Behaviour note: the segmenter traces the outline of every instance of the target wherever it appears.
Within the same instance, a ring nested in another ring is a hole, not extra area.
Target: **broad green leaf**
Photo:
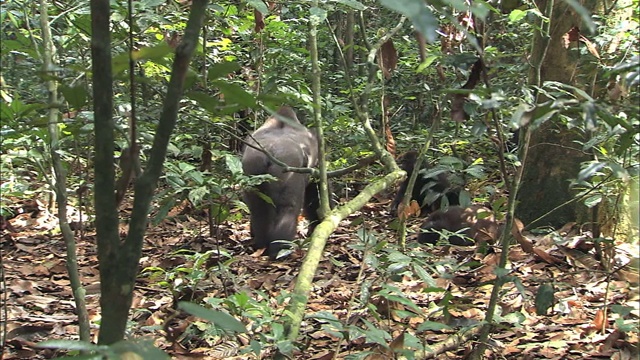
[[[596,32],[596,26],[593,20],[591,13],[576,0],[565,0],[565,2],[575,10],[581,17],[584,23],[587,27],[590,32]]]
[[[161,5],[165,3],[167,1],[161,0],[145,0],[141,1],[143,8],[153,8]]]
[[[540,285],[536,294],[535,299],[535,303],[536,313],[539,315],[547,315],[549,309],[553,306],[554,300],[554,293],[555,291],[552,285],[548,283],[545,283]]]
[[[355,0],[333,0],[333,1],[347,6],[352,8],[356,10],[363,11],[367,9],[367,7],[360,2]]]
[[[366,341],[370,343],[374,343],[387,347],[390,339],[391,341],[391,336],[388,332],[378,328],[379,327],[365,319],[362,320],[368,328],[366,330],[362,330],[366,337]]]
[[[109,346],[109,348],[116,352],[120,359],[129,359],[133,358],[147,360],[158,360],[171,359],[168,355],[154,346],[152,341],[144,339],[135,339],[129,340],[121,341]],[[133,354],[137,355],[134,358]]]
[[[428,271],[426,271],[423,267],[416,264],[413,264],[414,273],[429,287],[437,287],[437,285],[435,281]]]
[[[218,98],[210,95],[203,92],[197,91],[193,91],[185,94],[185,97],[193,100],[204,109],[208,112],[212,114],[216,114],[219,106],[219,102]]]
[[[189,191],[188,197],[190,201],[194,204],[200,204],[202,199],[206,196],[208,192],[208,188],[205,186],[200,186]]]
[[[436,60],[440,59],[440,56],[436,55],[429,55],[425,60],[425,61],[420,64],[417,69],[416,72],[421,73],[427,68],[433,64]]]
[[[88,351],[98,351],[101,347],[97,345],[87,342],[71,340],[48,340],[37,344],[38,348],[63,349],[69,350]]]
[[[262,346],[261,342],[255,340],[251,340],[250,344],[250,348],[253,353],[255,354],[256,358],[260,358],[261,350],[262,350]]]
[[[246,328],[242,323],[230,315],[221,311],[208,309],[196,304],[182,301],[183,302],[179,302],[179,308],[190,314],[211,322],[217,327],[229,331],[237,333],[246,333]]]
[[[519,9],[514,9],[509,15],[509,22],[513,24],[514,23],[516,23],[523,19],[527,14],[527,12]]]
[[[211,85],[219,88],[225,97],[225,102],[232,104],[237,104],[252,108],[255,107],[256,103],[255,97],[237,84],[230,84],[223,81],[217,80],[219,81],[214,81]]]
[[[327,16],[327,11],[323,9],[316,7],[311,7],[310,10],[310,17],[311,23],[317,26],[326,20]]]
[[[612,171],[614,176],[617,178],[622,180],[626,182],[629,180],[630,176],[628,172],[621,164],[613,162],[609,162],[608,165]]]
[[[267,15],[269,12],[267,5],[262,1],[260,0],[247,0],[247,3],[254,8],[264,15]]]
[[[588,207],[588,208],[592,208],[597,205],[601,203],[602,199],[602,194],[595,194],[593,195],[588,197],[583,201],[584,205]]]
[[[210,80],[214,80],[225,77],[227,75],[236,71],[240,69],[240,65],[235,62],[223,62],[214,64],[209,68],[207,78]]]
[[[227,167],[231,172],[231,173],[235,175],[243,173],[241,161],[239,157],[231,154],[225,154],[225,162]]]
[[[583,181],[588,179],[590,178],[601,170],[606,164],[603,162],[596,161],[592,161],[588,166],[580,171],[577,177],[579,181]]]
[[[437,18],[432,13],[423,0],[380,0],[380,3],[384,6],[405,16],[411,20],[416,30],[423,34],[428,42],[431,43],[436,40],[437,32],[439,26]]]
[[[451,330],[451,327],[445,324],[430,321],[426,321],[419,325],[417,330],[418,332],[429,331],[436,331]]]
[[[164,58],[166,55],[170,54],[174,51],[167,42],[163,41],[152,47],[145,47],[133,52],[132,56],[134,60],[151,60]]]
[[[70,87],[65,85],[61,85],[60,89],[66,101],[70,104],[72,109],[79,109],[83,108],[86,104],[88,95],[87,90],[83,85],[77,85]]]

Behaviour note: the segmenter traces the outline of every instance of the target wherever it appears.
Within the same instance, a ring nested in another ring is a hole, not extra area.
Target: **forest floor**
[[[318,268],[306,313],[318,315],[304,321],[300,335],[306,350],[294,355],[294,359],[394,359],[393,350],[406,349],[410,352],[426,344],[438,359],[462,359],[477,345],[472,334],[483,319],[490,295],[499,253],[479,254],[471,248],[445,246],[427,247],[418,244],[409,236],[409,257],[428,258],[430,272],[420,277],[401,271],[392,276],[393,271],[371,261],[363,261],[358,229],[366,228],[380,239],[395,241],[385,204],[372,204],[346,220],[329,239],[323,260]],[[279,318],[287,301],[277,301],[278,296],[291,291],[302,257],[300,251],[281,261],[271,262],[248,247],[248,220],[227,224],[219,227],[220,245],[210,237],[205,219],[192,214],[180,216],[150,227],[145,239],[141,263],[142,274],[137,281],[131,314],[130,336],[152,338],[156,346],[178,359],[256,359],[246,352],[268,324],[255,324],[260,319]],[[640,318],[638,272],[624,265],[639,257],[637,245],[617,243],[606,252],[612,270],[605,271],[588,236],[569,225],[550,236],[526,235],[535,248],[526,253],[520,245],[513,245],[508,256],[513,278],[505,284],[500,295],[500,314],[486,354],[487,359],[638,359],[638,322]],[[43,359],[64,355],[53,350],[35,348],[38,342],[53,339],[77,339],[77,320],[66,268],[65,252],[56,217],[40,206],[40,212],[28,212],[11,219],[2,231],[2,262],[4,277],[1,316],[7,327],[1,330],[5,340],[4,359]],[[216,304],[235,293],[247,293],[258,304],[266,304],[268,309],[256,307],[254,312],[264,311],[253,319],[241,318],[250,331],[239,336],[225,336],[195,317],[176,311],[177,301],[188,300]],[[88,229],[84,235],[76,233],[78,259],[95,342],[99,317],[99,275],[95,233]],[[538,289],[552,284],[554,299],[547,314],[537,315],[535,301],[545,301]],[[203,253],[223,248],[231,257],[212,255],[199,263],[193,252]],[[273,349],[264,349],[261,358],[270,359]],[[334,316],[342,325],[321,320]],[[351,331],[338,331],[339,326],[350,327]],[[416,219],[412,223],[414,230],[420,221]]]

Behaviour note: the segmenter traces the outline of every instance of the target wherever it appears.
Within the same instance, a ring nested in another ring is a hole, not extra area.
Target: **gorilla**
[[[441,232],[444,230],[451,232],[459,232],[459,235],[453,235],[449,236],[448,240],[451,244],[461,246],[470,246],[479,243],[491,243],[498,238],[500,230],[492,211],[484,207],[476,205],[465,208],[458,206],[454,206],[444,210],[439,210],[429,215],[425,220],[421,226],[421,231],[418,237],[418,242],[432,244],[436,244],[441,236],[437,231]]]
[[[456,205],[460,205],[460,189],[451,185],[448,173],[443,173],[430,177],[425,176],[424,172],[429,169],[427,165],[422,165],[414,186],[412,192],[411,199],[417,201],[421,208],[421,216],[425,216],[441,208],[443,201],[446,201],[445,205],[451,206]],[[397,214],[398,207],[402,201],[409,182],[409,178],[414,170],[418,155],[418,151],[409,151],[399,157],[398,161],[401,169],[407,172],[407,177],[401,184],[391,205],[391,213]]]
[[[280,251],[287,246],[276,240],[293,240],[296,234],[298,217],[303,207],[305,216],[310,222],[310,233],[320,219],[317,212],[320,205],[317,182],[310,182],[309,174],[285,172],[283,168],[272,161],[261,149],[268,152],[275,158],[291,167],[316,167],[318,162],[318,141],[315,133],[301,125],[293,109],[284,105],[278,111],[276,116],[268,118],[263,125],[247,138],[242,158],[243,171],[247,175],[256,175],[269,174],[275,177],[277,181],[265,182],[253,189],[244,191],[243,198],[250,211],[250,230],[254,248],[266,248],[270,258],[275,259]],[[287,122],[280,120],[278,116],[288,118]],[[270,198],[271,203],[265,199],[265,195]]]

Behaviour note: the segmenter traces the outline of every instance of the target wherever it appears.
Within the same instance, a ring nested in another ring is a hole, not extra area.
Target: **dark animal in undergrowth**
[[[421,208],[421,216],[425,216],[435,211],[448,206],[460,205],[460,196],[461,188],[452,184],[449,180],[450,172],[445,171],[437,172],[432,175],[428,174],[430,169],[428,165],[423,164],[419,170],[419,173],[412,191],[411,199],[417,201]],[[399,157],[398,161],[400,168],[407,172],[407,178],[401,183],[394,199],[391,204],[391,210],[392,214],[398,215],[398,207],[402,201],[406,191],[409,182],[409,178],[414,170],[418,155],[418,151],[409,151]]]
[[[253,244],[256,248],[267,248],[267,252],[271,259],[275,259],[279,252],[287,245],[277,240],[292,241],[296,234],[298,217],[303,207],[305,216],[310,222],[310,232],[319,220],[317,211],[319,204],[318,188],[317,183],[309,181],[309,174],[285,172],[283,167],[275,163],[264,152],[268,152],[275,158],[291,167],[316,167],[318,160],[318,141],[315,133],[301,125],[294,111],[289,107],[283,107],[278,110],[277,115],[267,119],[263,125],[247,138],[242,158],[243,171],[247,175],[256,175],[269,174],[277,178],[277,181],[265,182],[253,189],[244,192],[243,197],[250,211],[250,225]],[[264,199],[265,194],[272,203]],[[282,121],[283,116],[288,121]]]
[[[448,240],[452,245],[467,246],[483,243],[492,243],[499,237],[500,227],[496,221],[492,211],[482,206],[474,205],[465,208],[458,206],[454,206],[444,210],[439,210],[429,215],[425,220],[421,226],[421,231],[417,238],[420,243],[436,244],[441,237],[442,232],[446,231],[457,234],[450,234]]]

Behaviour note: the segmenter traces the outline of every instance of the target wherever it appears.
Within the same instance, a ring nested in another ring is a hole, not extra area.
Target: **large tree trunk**
[[[515,215],[525,223],[533,227],[546,226],[558,227],[572,221],[586,220],[587,209],[579,202],[570,202],[575,194],[569,189],[570,179],[575,178],[579,171],[581,162],[589,160],[590,154],[584,152],[575,141],[584,141],[586,135],[576,130],[570,130],[556,118],[548,121],[532,132],[521,188],[518,194],[519,204]],[[581,19],[564,1],[556,0],[554,5],[550,24],[549,39],[545,39],[540,32],[536,32],[532,49],[532,59],[541,59],[545,53],[539,76],[534,68],[529,75],[529,82],[533,85],[547,81],[555,81],[574,85],[577,59],[573,59],[569,51],[563,44],[563,36],[574,26],[581,23]],[[546,9],[548,0],[535,1],[540,9]]]

